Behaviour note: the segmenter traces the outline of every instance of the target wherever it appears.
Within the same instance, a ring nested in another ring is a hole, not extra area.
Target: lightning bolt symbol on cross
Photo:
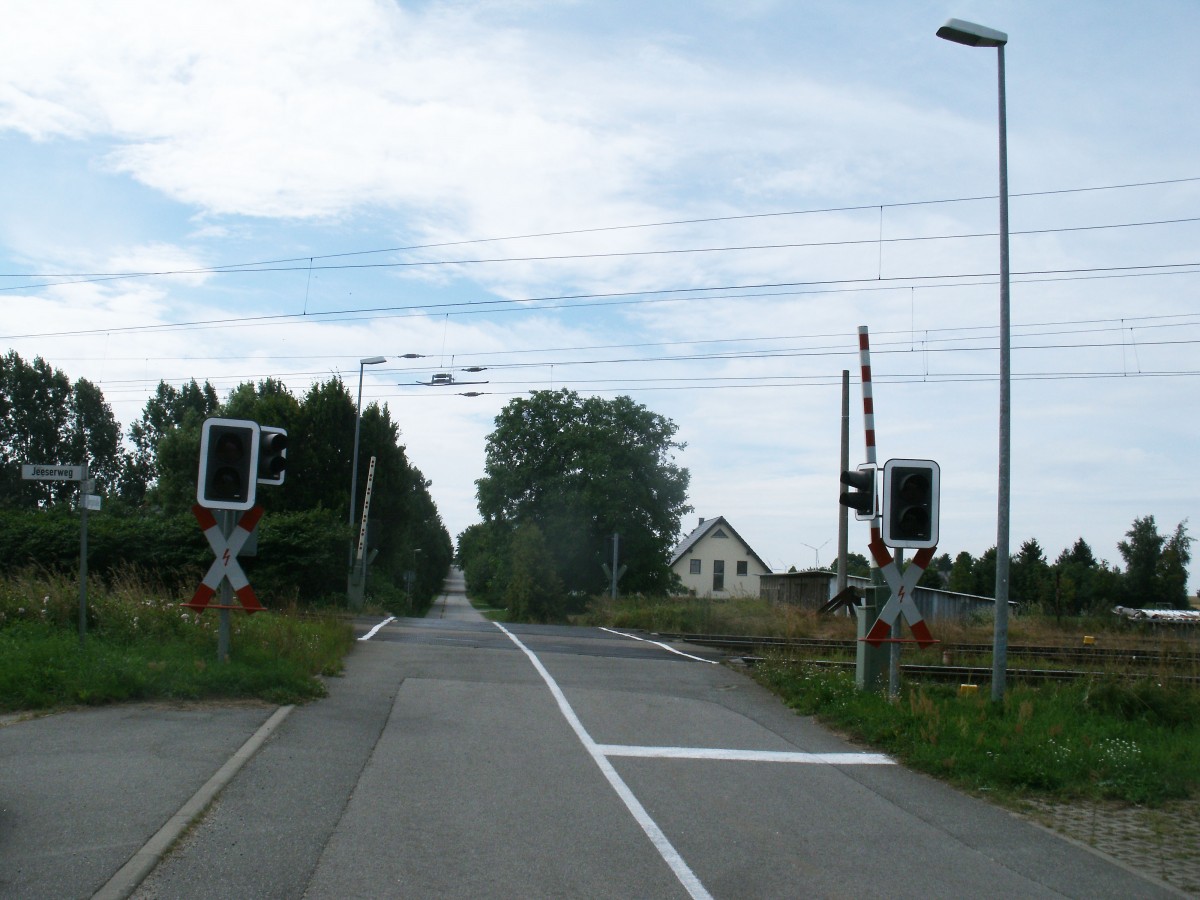
[[[222,556],[224,566],[228,567],[231,553],[229,549],[225,549],[225,550]]]

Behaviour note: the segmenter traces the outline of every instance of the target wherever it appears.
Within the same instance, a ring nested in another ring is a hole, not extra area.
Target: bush
[[[308,511],[271,513],[261,519],[257,555],[239,558],[257,594],[267,607],[285,605],[297,600],[310,602],[345,590],[347,526],[326,509]],[[140,573],[136,582],[155,585],[155,592],[193,591],[214,557],[192,513],[175,516],[151,514],[109,515],[101,514],[89,516],[88,551],[89,574],[110,583],[130,572]],[[45,572],[76,573],[79,565],[80,517],[69,511],[57,508],[33,511],[0,510],[0,574],[12,576],[33,566]]]
[[[1200,695],[1193,689],[1161,684],[1149,679],[1123,680],[1108,678],[1089,685],[1083,697],[1084,705],[1100,713],[1129,722],[1139,722],[1154,726],[1172,728],[1187,726],[1200,720]]]

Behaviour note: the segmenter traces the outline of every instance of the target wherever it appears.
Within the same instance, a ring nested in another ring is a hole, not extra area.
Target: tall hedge
[[[313,602],[344,592],[348,528],[332,511],[320,509],[300,512],[274,512],[264,515],[259,525],[257,555],[238,557],[262,603]],[[107,514],[102,511],[88,515],[88,574],[104,579],[129,568],[138,569],[171,590],[186,592],[196,585],[213,560],[213,553],[191,513],[173,515]],[[79,568],[80,513],[60,507],[31,511],[0,508],[0,571],[8,573],[32,566],[71,573]]]

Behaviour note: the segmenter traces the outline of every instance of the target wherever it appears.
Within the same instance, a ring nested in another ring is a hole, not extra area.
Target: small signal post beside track
[[[870,522],[870,556],[891,593],[864,634],[865,618],[873,613],[873,607],[865,604],[855,609],[860,618],[860,639],[876,651],[887,642],[898,652],[898,644],[906,642],[899,637],[896,626],[901,616],[908,624],[916,643],[923,648],[937,643],[912,597],[912,592],[934,555],[939,536],[940,466],[931,459],[890,459],[883,467],[882,491],[879,485],[868,326],[858,327],[863,405],[866,463],[855,470],[842,472],[839,481],[855,490],[841,492],[839,503],[854,510],[857,519]],[[859,654],[858,684],[864,687],[872,687],[877,663],[869,651]],[[908,568],[902,568],[900,553],[893,557],[888,548],[913,548],[918,550]],[[898,692],[899,656],[892,652],[891,693]]]
[[[238,555],[245,549],[263,514],[263,508],[256,503],[258,485],[282,485],[286,476],[287,432],[283,428],[261,425],[255,421],[214,417],[204,421],[202,428],[197,483],[196,503],[192,510],[214,554],[215,558],[190,601],[184,605],[199,612],[212,608],[219,611],[217,660],[227,663],[230,652],[230,610],[240,610],[249,614],[263,610],[238,559]],[[220,591],[219,603],[211,602]]]

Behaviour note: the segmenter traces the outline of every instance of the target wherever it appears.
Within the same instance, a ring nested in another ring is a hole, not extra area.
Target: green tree
[[[942,590],[945,590],[953,564],[948,553],[944,553],[932,559],[923,572],[918,582],[918,586]]]
[[[1106,601],[1100,594],[1101,568],[1090,547],[1081,536],[1070,549],[1064,549],[1053,565],[1056,582],[1055,613],[1075,615],[1099,611]]]
[[[1010,562],[1010,598],[1022,604],[1028,609],[1052,609],[1054,593],[1053,578],[1042,548],[1036,539],[1031,538],[1023,543],[1017,553]]]
[[[300,419],[301,404],[280,380],[269,378],[256,384],[244,383],[236,387],[220,410],[221,415],[228,418],[249,420],[263,425],[282,428],[287,431],[290,445],[302,445],[307,436],[297,433],[297,424]],[[293,469],[293,451],[288,447],[288,465],[282,486],[260,487],[256,495],[258,503],[268,511],[297,511],[312,509],[297,501],[297,496],[303,492],[303,477],[297,478]]]
[[[74,501],[80,486],[72,482],[23,481],[20,474],[21,463],[49,463],[79,466],[86,460],[100,493],[114,493],[124,466],[120,427],[99,388],[82,378],[73,385],[61,370],[54,369],[40,356],[28,364],[13,350],[0,359],[0,484],[4,488],[0,495],[6,505],[27,508],[53,502]]]
[[[562,581],[555,570],[554,561],[541,530],[534,523],[526,523],[519,526],[513,535],[511,545],[511,572],[504,599],[511,616],[516,619],[540,622],[552,622],[562,620],[566,610],[566,596]]]
[[[537,524],[567,591],[593,594],[604,590],[606,580],[601,567],[607,542],[614,532],[621,535],[621,562],[629,568],[621,584],[624,591],[664,592],[671,584],[669,561],[682,516],[691,510],[686,501],[689,473],[674,462],[676,425],[626,397],[584,399],[571,390],[539,391],[510,402],[497,417],[486,447],[485,476],[477,481],[478,508],[485,521],[502,533],[512,534],[521,524]]]
[[[468,591],[472,597],[498,607],[503,606],[505,588],[509,580],[508,532],[494,523],[479,522],[469,526],[458,536],[456,558],[464,573]]]
[[[1161,601],[1173,609],[1189,609],[1187,590],[1188,566],[1191,560],[1190,547],[1193,539],[1186,533],[1186,519],[1178,524],[1173,534],[1165,540],[1162,552],[1159,558],[1156,573],[1161,593]]]
[[[86,453],[90,477],[96,479],[96,493],[109,496],[118,494],[126,456],[122,444],[121,427],[99,388],[84,379],[78,379],[72,389],[70,407],[70,426],[68,440],[72,459],[82,461]]]
[[[312,385],[303,398],[295,426],[295,434],[289,433],[288,467],[290,484],[293,472],[304,473],[289,490],[292,503],[298,508],[308,509],[322,507],[333,510],[345,521],[348,514],[352,455],[356,413],[354,400],[340,378],[332,378],[325,382]],[[369,449],[364,442],[360,446],[360,456],[357,509],[361,510],[361,493],[364,488],[366,469],[363,457],[370,458]]]
[[[955,592],[971,594],[975,593],[975,585],[974,571],[975,561],[969,552],[961,551],[955,557],[949,573],[946,589]]]
[[[996,548],[992,547],[985,551],[983,555],[976,560],[972,568],[973,586],[969,593],[984,597],[995,597],[996,562],[997,552]]]
[[[71,387],[69,379],[61,370],[54,369],[40,356],[28,364],[13,350],[0,359],[0,477],[3,481],[3,502],[7,505],[30,508],[43,504],[70,499],[77,486],[70,482],[23,481],[19,468],[23,463],[77,464],[83,461],[70,458]]]
[[[1127,565],[1124,575],[1124,605],[1134,607],[1148,607],[1157,605],[1162,602],[1159,578],[1159,564],[1165,540],[1158,532],[1153,514],[1142,518],[1136,518],[1126,536],[1127,540],[1118,543],[1118,549]]]
[[[1117,544],[1126,566],[1123,576],[1120,594],[1122,605],[1137,607],[1164,606],[1170,608],[1187,608],[1188,602],[1186,590],[1187,576],[1192,538],[1187,534],[1186,520],[1179,523],[1170,537],[1160,536],[1153,514],[1134,520],[1125,540]]]
[[[313,385],[299,401],[280,380],[272,379],[237,386],[224,404],[212,405],[215,395],[192,384],[179,393],[164,385],[150,402],[136,431],[142,471],[154,473],[156,479],[147,496],[154,506],[169,514],[182,514],[194,504],[200,436],[203,420],[210,416],[250,420],[288,430],[287,470],[283,486],[259,489],[258,501],[271,515],[303,515],[295,521],[307,529],[321,527],[342,542],[347,563],[354,529],[347,525],[356,412],[353,400],[338,377]],[[417,572],[416,599],[410,608],[418,612],[435,594],[451,562],[453,547],[428,489],[431,484],[409,462],[399,440],[399,429],[386,408],[373,403],[362,411],[356,517],[361,516],[370,458],[377,459],[367,549],[380,551],[372,567],[371,592],[393,598],[408,568]]]
[[[165,435],[189,422],[194,425],[215,414],[220,405],[215,389],[206,381],[202,388],[193,378],[189,383],[178,389],[160,380],[153,396],[148,399],[139,420],[132,423],[127,432],[133,450],[126,456],[121,479],[121,494],[131,504],[141,504],[160,476],[158,463],[159,445]]]
[[[870,577],[870,563],[866,557],[862,554],[854,552],[848,552],[847,557],[847,576]],[[789,569],[790,573],[797,571],[794,566]]]

